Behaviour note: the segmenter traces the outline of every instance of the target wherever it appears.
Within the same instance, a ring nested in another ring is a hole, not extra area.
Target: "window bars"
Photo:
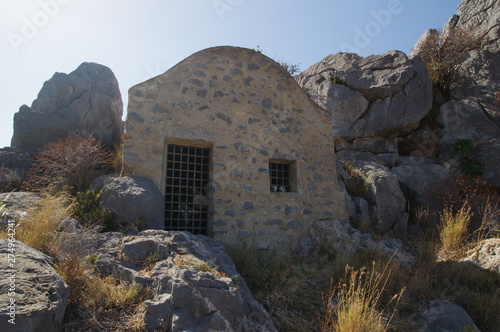
[[[202,234],[207,235],[208,227],[208,196],[209,162],[210,150],[206,148],[201,148],[186,146],[168,145],[166,173],[165,208],[165,229],[169,231],[188,231],[194,234]]]
[[[291,192],[290,173],[290,164],[283,163],[279,163],[269,162],[270,178],[271,186],[270,188],[271,192]]]

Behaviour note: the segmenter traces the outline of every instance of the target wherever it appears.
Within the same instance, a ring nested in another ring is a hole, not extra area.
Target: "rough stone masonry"
[[[129,101],[123,159],[125,173],[147,177],[153,180],[164,195],[169,180],[166,171],[169,145],[205,148],[209,150],[209,173],[206,197],[208,213],[207,234],[226,244],[244,244],[263,250],[272,250],[293,244],[301,233],[319,219],[347,219],[344,202],[345,195],[337,180],[335,152],[329,113],[310,100],[291,76],[274,61],[255,51],[233,47],[217,47],[201,51],[187,58],[163,74],[133,87],[129,90]],[[282,188],[272,187],[273,175],[269,168],[274,164],[287,165],[287,186]]]

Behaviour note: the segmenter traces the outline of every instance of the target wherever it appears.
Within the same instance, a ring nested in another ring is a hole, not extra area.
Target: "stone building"
[[[187,58],[163,74],[130,88],[125,143],[123,157],[125,173],[147,177],[154,181],[165,197],[165,230],[184,230],[211,236],[227,244],[244,244],[265,250],[291,245],[297,237],[316,220],[336,218],[347,219],[344,202],[344,193],[337,180],[336,161],[329,113],[310,100],[292,77],[274,61],[254,50],[232,47],[217,47],[201,51]]]

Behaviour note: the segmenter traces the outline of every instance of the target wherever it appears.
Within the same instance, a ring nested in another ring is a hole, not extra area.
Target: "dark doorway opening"
[[[208,197],[209,165],[210,149],[175,145],[168,145],[166,174],[165,207],[165,229],[169,231],[188,231],[194,234],[200,234],[207,235],[208,231]]]

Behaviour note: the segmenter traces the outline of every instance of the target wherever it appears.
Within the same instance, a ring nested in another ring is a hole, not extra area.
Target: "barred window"
[[[293,162],[289,161],[280,161],[272,160],[269,162],[270,184],[270,192],[296,192],[295,179],[295,168]]]

